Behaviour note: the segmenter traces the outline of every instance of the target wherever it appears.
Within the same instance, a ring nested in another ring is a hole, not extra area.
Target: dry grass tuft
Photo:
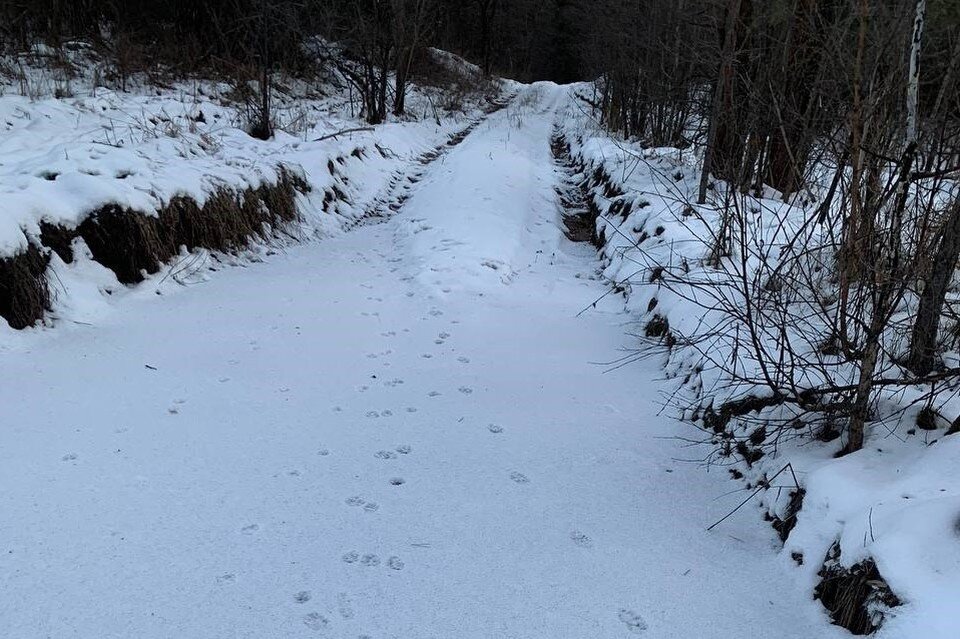
[[[22,329],[33,325],[42,318],[49,305],[49,292],[46,276],[46,270],[50,259],[48,254],[31,244],[26,250],[12,257],[0,259],[0,317],[4,317],[12,328]]]
[[[304,179],[282,167],[275,183],[238,191],[224,187],[211,194],[201,207],[190,197],[176,197],[154,215],[108,204],[93,212],[74,230],[45,223],[41,227],[41,245],[57,253],[67,263],[73,260],[72,242],[77,237],[83,237],[95,260],[113,271],[120,282],[130,284],[141,282],[147,274],[154,274],[185,247],[188,251],[200,248],[226,253],[239,251],[255,240],[265,240],[299,218],[296,202],[298,193],[306,193],[311,189]],[[0,259],[0,314],[13,327],[18,329],[33,325],[42,318],[50,303],[46,274],[51,254],[43,248],[31,245],[27,250],[13,257]]]

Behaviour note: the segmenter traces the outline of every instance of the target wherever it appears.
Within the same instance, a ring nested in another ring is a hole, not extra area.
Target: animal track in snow
[[[380,565],[381,561],[378,555],[374,554],[364,554],[360,560],[361,565],[371,567],[375,567]]]
[[[304,590],[296,593],[293,598],[296,603],[301,604],[308,602],[311,598],[311,592]]]
[[[498,434],[503,432],[503,428],[499,425],[490,423],[488,426],[488,429],[490,433]]]
[[[319,631],[324,629],[329,625],[329,621],[322,615],[316,612],[311,612],[304,616],[303,623],[312,630]]]
[[[380,450],[375,453],[375,457],[379,459],[387,460],[396,459],[397,457],[397,453],[390,451],[384,450]]]
[[[395,477],[390,479],[389,483],[394,486],[398,486],[402,485],[406,482],[403,478]]]
[[[441,395],[441,393],[437,391],[430,391],[428,394],[429,397],[437,397]]]
[[[412,446],[404,444],[396,447],[396,452],[405,455],[412,453]]]
[[[464,364],[470,363],[470,359],[469,358],[464,356],[457,357],[457,361]]]
[[[387,561],[387,566],[391,569],[399,571],[403,569],[405,565],[403,561],[399,557],[395,556],[391,556]]]
[[[529,478],[522,473],[514,471],[510,473],[510,479],[516,483],[520,484],[525,483],[529,483]]]
[[[468,395],[473,393],[473,389],[469,387],[465,386],[461,386],[457,389],[460,393]]]
[[[577,545],[583,547],[591,547],[593,542],[591,538],[580,531],[575,530],[570,533],[570,537],[573,542]]]
[[[344,563],[351,564],[356,563],[360,557],[358,552],[354,551],[350,551],[341,556]]]
[[[253,534],[259,530],[259,524],[250,524],[241,528],[241,533],[249,535]]]
[[[354,612],[349,598],[346,593],[342,592],[338,594],[338,609],[339,613],[343,619],[350,619],[354,617]]]
[[[627,609],[621,609],[618,614],[618,617],[621,622],[625,624],[630,632],[637,634],[641,633],[647,629],[647,625],[644,619],[639,614]]]
[[[61,461],[66,462],[71,461],[75,461],[78,457],[79,456],[75,453],[68,453],[61,458]]]

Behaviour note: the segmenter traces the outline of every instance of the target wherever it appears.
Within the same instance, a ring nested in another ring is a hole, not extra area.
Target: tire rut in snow
[[[512,94],[491,102],[483,111],[483,115],[462,129],[450,135],[446,141],[423,153],[413,160],[406,171],[400,170],[395,172],[380,196],[375,199],[372,205],[365,214],[348,225],[346,229],[351,230],[359,226],[378,224],[400,211],[405,203],[412,194],[413,187],[422,180],[430,165],[463,142],[475,129],[493,114],[507,107],[516,95]],[[385,158],[389,157],[390,151],[376,144],[376,149]]]
[[[586,169],[573,158],[569,142],[561,132],[557,126],[551,139],[551,150],[556,164],[561,170],[564,176],[560,186],[555,189],[560,201],[566,237],[572,241],[579,242],[589,242],[600,248],[602,243],[596,232],[596,222],[600,212],[590,196],[587,180],[582,173]]]

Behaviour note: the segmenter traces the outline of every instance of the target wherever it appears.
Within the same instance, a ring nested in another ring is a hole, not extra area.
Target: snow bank
[[[868,611],[883,624],[878,636],[917,639],[957,637],[960,631],[955,609],[960,593],[960,435],[944,436],[945,423],[930,431],[916,428],[917,407],[901,415],[890,428],[871,427],[864,450],[836,459],[837,443],[786,434],[774,453],[730,465],[730,472],[750,489],[768,486],[752,504],[789,534],[780,556],[796,572],[799,583],[812,594],[830,549],[839,543],[839,565],[846,568],[871,559],[902,605],[888,610],[879,605]],[[639,144],[612,139],[592,122],[581,105],[571,105],[559,129],[579,172],[571,178],[572,185],[582,189],[595,216],[604,277],[624,294],[625,306],[639,318],[648,336],[670,346],[662,362],[679,388],[677,408],[692,422],[704,416],[696,401],[706,390],[716,403],[770,394],[770,390],[726,379],[712,362],[737,357],[746,379],[754,373],[750,356],[733,352],[728,336],[739,328],[720,307],[743,303],[708,261],[719,219],[709,207],[695,206],[699,175],[697,159],[690,150],[642,148]],[[804,218],[804,211],[766,195],[751,199],[750,221],[758,246],[787,246]],[[894,414],[908,398],[890,393],[882,397],[883,410]],[[776,251],[769,251],[766,262],[747,265],[752,274],[774,269]],[[763,420],[754,419],[730,428],[747,439]],[[809,387],[820,381],[812,371],[800,371],[799,385]],[[799,502],[794,475],[802,491],[802,510],[791,520],[790,504]],[[787,420],[795,416],[787,407],[764,417]],[[676,342],[676,336],[703,336],[700,343]],[[680,274],[695,286],[681,285],[671,274]],[[957,409],[957,397],[952,398],[945,410]]]
[[[285,229],[301,237],[334,233],[363,219],[395,187],[396,177],[421,156],[482,115],[480,102],[466,103],[464,113],[442,114],[433,109],[433,99],[414,86],[408,99],[409,113],[430,115],[421,119],[412,116],[377,127],[375,131],[337,132],[358,127],[356,107],[336,85],[335,78],[317,88],[289,78],[276,78],[274,95],[277,134],[269,141],[254,140],[243,129],[242,108],[232,100],[234,88],[221,82],[197,80],[162,87],[132,78],[128,92],[101,87],[99,62],[84,46],[69,49],[73,68],[66,83],[44,64],[26,68],[21,79],[0,86],[0,159],[0,195],[5,205],[0,217],[0,258],[22,254],[28,246],[39,246],[44,225],[74,231],[95,212],[107,206],[155,217],[179,198],[188,198],[202,208],[210,197],[276,184],[284,171],[310,187],[297,201],[301,219],[296,229]],[[78,271],[90,272],[85,265],[68,265],[53,257],[51,280],[56,282],[51,318],[86,321],[70,312]],[[91,258],[81,238],[73,241],[80,260]],[[101,279],[97,287],[118,288]]]

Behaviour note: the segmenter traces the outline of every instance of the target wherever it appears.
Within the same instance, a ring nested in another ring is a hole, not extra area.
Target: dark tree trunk
[[[721,95],[718,112],[713,116],[717,118],[717,125],[712,162],[712,172],[719,178],[735,182],[741,177],[741,169],[745,148],[745,138],[741,114],[745,111],[744,106],[738,103],[744,93],[743,80],[740,74],[747,30],[752,14],[752,0],[740,0],[729,5],[728,10],[733,13],[732,20],[728,19],[725,29],[724,40],[724,53],[725,63],[721,65],[719,80],[719,88]],[[733,33],[726,32],[732,28]]]
[[[950,282],[960,259],[960,197],[954,204],[942,231],[938,249],[932,263],[930,275],[921,295],[918,312],[912,333],[911,348],[907,367],[917,375],[925,375],[933,369],[935,363],[938,329],[943,307]]]
[[[802,173],[806,164],[807,146],[806,140],[809,115],[817,71],[817,55],[812,41],[819,0],[798,0],[795,8],[793,26],[787,47],[782,86],[782,102],[777,119],[778,125],[772,137],[769,155],[769,185],[782,192],[785,199],[798,190],[801,185]]]
[[[724,176],[729,148],[732,143],[730,139],[731,127],[728,121],[732,104],[731,94],[735,72],[735,62],[739,24],[738,18],[742,11],[742,4],[750,0],[729,0],[726,12],[725,23],[721,36],[722,45],[720,65],[717,79],[714,85],[713,96],[709,114],[707,139],[699,188],[698,202],[702,204],[706,202],[706,192],[711,172],[719,177]]]

